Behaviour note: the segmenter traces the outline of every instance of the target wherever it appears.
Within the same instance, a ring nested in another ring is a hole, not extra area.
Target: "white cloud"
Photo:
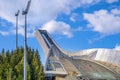
[[[70,19],[72,22],[76,22],[78,19],[79,15],[77,13],[73,13],[70,18]]]
[[[84,31],[82,27],[80,25],[78,28],[74,29],[72,29],[72,32]]]
[[[5,31],[0,31],[0,34],[3,36],[9,35],[9,33]]]
[[[111,12],[112,14],[120,16],[120,10],[118,9],[112,9]]]
[[[52,20],[48,22],[41,27],[41,29],[45,29],[46,30],[50,33],[52,34],[55,33],[64,35],[68,37],[72,37],[73,36],[70,25],[67,24],[61,21],[55,22],[57,21]]]
[[[99,0],[85,0],[87,1],[81,0],[68,0],[70,1],[66,0],[49,0],[51,1],[45,0],[32,0],[28,16],[29,24],[42,24],[52,19],[55,19],[57,16],[58,15],[62,13],[69,14],[71,11],[72,10],[78,7],[79,7],[84,4],[91,4],[96,2],[97,1]],[[0,13],[0,17],[2,17],[2,18],[7,20],[13,23],[15,23],[15,11],[16,13],[19,8],[20,10],[20,11],[24,8],[25,9],[28,0],[0,0],[0,8],[1,12]],[[20,12],[20,17],[19,18],[20,24],[23,24],[23,20],[24,18],[21,13],[23,12]]]
[[[88,43],[91,44],[94,42],[99,40],[103,38],[105,36],[103,35],[99,36],[100,37],[97,36],[91,39],[88,39]]]
[[[0,23],[1,27],[6,27],[7,26],[5,22],[0,19]]]
[[[74,22],[76,21],[75,16],[77,16],[73,14],[70,18],[71,21]]]
[[[92,14],[93,13],[84,13],[83,16],[84,14],[84,19],[85,19],[89,22],[88,26],[89,25],[88,27],[92,29],[92,30],[100,33],[106,35],[110,35],[120,33],[120,13],[119,12],[120,10],[116,9],[112,9],[114,10],[111,10],[111,12],[109,12],[106,10],[102,10],[96,11]]]
[[[116,50],[120,50],[120,45],[116,45],[114,49]]]
[[[28,38],[33,37],[34,37],[34,31],[37,30],[35,27],[29,26],[31,27],[27,28],[27,36]],[[18,29],[18,34],[22,35],[23,37],[24,35],[24,27],[22,26],[21,25]],[[15,28],[13,29],[9,32],[7,33],[16,34],[16,29]]]
[[[28,24],[32,25],[36,25],[38,26],[42,25],[47,22],[51,20],[55,20],[59,14],[63,14],[70,15],[68,14],[72,12],[71,11],[77,8],[82,6],[94,4],[100,1],[101,0],[68,0],[70,1],[66,0],[49,0],[51,1],[45,0],[32,0],[30,8],[28,15]],[[15,14],[19,8],[20,11],[19,20],[19,25],[24,25],[24,16],[22,14],[22,10],[26,8],[27,2],[29,0],[0,0],[0,16],[3,20],[4,19],[13,24],[15,24]],[[34,30],[38,27],[32,26],[36,28],[35,29],[31,29],[28,34],[31,35],[33,35]],[[23,29],[20,28],[19,33],[19,34],[23,35]],[[11,32],[15,33],[13,32],[15,31],[10,29],[11,31],[7,31],[11,33]],[[67,33],[63,33],[67,35],[69,34]],[[28,28],[29,30],[29,27]]]
[[[4,36],[9,35],[16,35],[16,27],[13,27],[9,26],[8,29],[0,30],[0,35]],[[28,38],[33,37],[34,37],[34,30],[35,32],[38,28],[30,26],[31,27],[27,28],[27,36]],[[19,26],[18,29],[18,34],[24,36],[24,26]]]
[[[106,2],[111,3],[118,2],[120,0],[106,0]]]

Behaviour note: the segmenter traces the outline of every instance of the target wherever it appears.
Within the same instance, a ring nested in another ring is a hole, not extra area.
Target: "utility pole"
[[[24,38],[24,80],[27,80],[27,14],[30,6],[31,0],[29,0],[27,5],[26,9],[22,11],[22,15],[25,15],[25,25]]]
[[[16,20],[16,45],[17,55],[18,53],[18,22],[19,10],[18,10],[16,14],[15,12]]]

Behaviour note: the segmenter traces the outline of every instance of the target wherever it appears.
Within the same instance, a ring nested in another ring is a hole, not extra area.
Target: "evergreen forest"
[[[16,50],[11,51],[7,50],[6,52],[3,48],[2,51],[0,53],[0,80],[23,80],[23,63],[24,59],[23,55],[24,51],[23,47],[21,47]],[[27,80],[43,80],[44,78],[43,66],[41,62],[38,50],[30,49],[32,48],[27,48]]]

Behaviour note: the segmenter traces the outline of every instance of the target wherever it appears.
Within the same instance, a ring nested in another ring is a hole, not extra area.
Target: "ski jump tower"
[[[116,51],[107,49],[96,49],[84,50],[77,52],[69,52],[62,49],[61,49],[49,34],[46,30],[37,30],[35,33],[36,36],[41,45],[42,49],[43,47],[44,53],[45,53],[47,58],[45,66],[45,70],[46,80],[100,80],[120,80],[120,59],[113,60],[114,57],[109,56],[105,57],[107,59],[104,59],[100,60],[101,54],[100,52],[102,52],[104,55],[106,52],[107,56],[111,51],[116,55],[118,55],[119,53],[119,58],[120,58],[120,51]],[[110,59],[112,60],[109,60]],[[117,64],[114,64],[115,63]]]

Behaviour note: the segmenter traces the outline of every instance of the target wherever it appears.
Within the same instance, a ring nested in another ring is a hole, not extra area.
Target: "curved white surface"
[[[101,48],[97,49],[92,49],[84,50],[74,53],[68,54],[74,58],[77,58],[75,57],[80,58],[92,59],[102,61],[109,62],[120,66],[120,51],[119,50],[109,49],[102,49],[104,48],[100,49]]]

